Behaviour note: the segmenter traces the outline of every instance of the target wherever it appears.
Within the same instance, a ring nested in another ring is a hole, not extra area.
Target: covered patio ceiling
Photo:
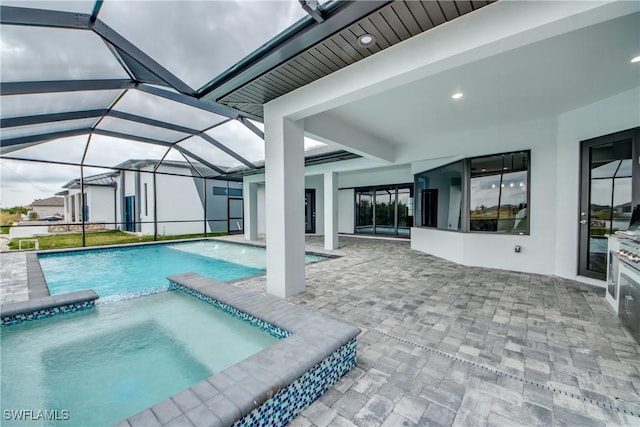
[[[630,61],[640,54],[640,5],[636,2],[559,2],[550,3],[532,2],[497,2],[407,40],[393,49],[386,50],[275,100],[264,106],[278,116],[304,122],[305,133],[317,139],[384,164],[409,164],[418,159],[434,159],[446,155],[448,141],[466,141],[466,154],[471,155],[484,149],[473,144],[474,133],[541,120],[553,120],[559,115],[635,88],[640,87],[640,64]],[[452,161],[443,158],[441,164]],[[456,93],[462,96],[452,99]]]

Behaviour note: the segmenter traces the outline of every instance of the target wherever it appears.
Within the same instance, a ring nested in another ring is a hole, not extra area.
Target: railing
[[[39,250],[39,243],[38,239],[20,239],[19,242],[19,250],[24,250],[28,249]],[[30,246],[32,245],[28,245],[28,247],[23,248],[23,243],[33,243],[33,247]]]

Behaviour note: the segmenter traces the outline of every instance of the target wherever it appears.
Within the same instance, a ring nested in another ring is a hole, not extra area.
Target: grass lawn
[[[18,212],[13,214],[8,212],[2,211],[0,214],[0,234],[8,234],[12,224],[15,222],[20,220],[21,216]]]
[[[135,235],[115,230],[110,231],[86,233],[86,246],[97,246],[144,242],[150,242],[154,241],[153,236],[144,236],[140,237]],[[33,237],[39,241],[40,249],[54,249],[82,247],[82,233],[74,233],[72,234],[64,234]],[[158,240],[173,240],[191,238],[204,237],[204,233],[195,234],[166,236],[158,236]],[[12,239],[8,245],[10,249],[18,249],[18,239]],[[208,237],[225,235],[228,233],[208,233]]]

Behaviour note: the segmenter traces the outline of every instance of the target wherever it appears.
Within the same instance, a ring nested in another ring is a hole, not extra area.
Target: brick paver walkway
[[[333,252],[343,257],[307,266],[307,291],[289,300],[360,326],[364,332],[358,338],[359,356],[357,367],[293,422],[298,426],[325,426],[500,425],[640,425],[640,349],[609,308],[604,298],[604,290],[554,277],[462,266],[411,250],[408,242],[341,237],[339,250]],[[264,277],[237,283],[264,292]],[[322,238],[307,237],[307,250],[322,250]]]

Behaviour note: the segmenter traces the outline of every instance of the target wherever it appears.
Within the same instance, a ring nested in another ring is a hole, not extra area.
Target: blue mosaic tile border
[[[216,300],[187,287],[181,285],[171,281],[168,290],[179,290],[208,303],[218,308],[235,317],[245,321],[261,329],[276,338],[281,339],[285,338],[291,335],[290,332],[275,326],[256,317],[252,316],[229,305]]]
[[[39,310],[31,313],[8,316],[2,318],[0,324],[3,326],[9,326],[33,320],[43,319],[62,314],[66,314],[93,308],[95,305],[94,301],[86,301],[84,302],[76,303],[50,308]]]
[[[357,345],[354,338],[288,386],[281,390],[274,396],[252,411],[243,418],[234,423],[232,427],[249,427],[284,426],[316,400],[350,370],[355,366]]]

